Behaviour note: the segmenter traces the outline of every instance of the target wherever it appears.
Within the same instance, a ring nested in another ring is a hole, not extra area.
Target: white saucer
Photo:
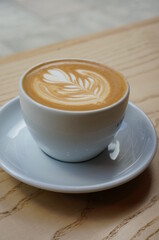
[[[156,133],[152,124],[148,117],[138,108],[134,104],[129,103],[124,120],[119,131],[116,136],[113,143],[102,153],[97,157],[89,161],[81,163],[66,163],[55,160],[51,158],[41,151],[36,144],[28,131],[22,116],[20,107],[19,98],[17,97],[9,102],[1,108],[0,113],[0,166],[9,174],[19,180],[30,185],[44,189],[58,192],[77,193],[92,192],[112,188],[127,182],[143,172],[150,163],[155,153],[157,146],[157,140]]]

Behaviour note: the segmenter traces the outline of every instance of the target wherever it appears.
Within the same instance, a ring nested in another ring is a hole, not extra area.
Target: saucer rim
[[[140,166],[133,168],[131,172],[123,176],[108,182],[97,184],[82,186],[70,186],[60,185],[60,186],[56,184],[47,183],[33,179],[32,179],[21,173],[11,168],[7,167],[7,163],[5,166],[4,159],[3,161],[0,157],[0,167],[6,172],[13,177],[22,182],[41,189],[57,192],[64,193],[85,193],[101,191],[113,188],[121,185],[135,178],[139,175],[146,169],[153,159],[156,153],[157,149],[157,134],[154,126],[152,122],[148,116],[137,106],[133,103],[129,101],[128,104],[129,105],[136,109],[135,110],[139,111],[141,115],[145,118],[149,125],[151,129],[150,130],[152,133],[154,142],[153,147],[151,151],[144,160],[144,161]],[[0,115],[2,114],[3,110],[13,104],[17,104],[20,100],[18,96],[9,101],[0,108]]]

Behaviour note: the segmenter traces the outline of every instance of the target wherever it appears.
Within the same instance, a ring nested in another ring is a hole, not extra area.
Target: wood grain
[[[159,166],[159,150],[156,155],[150,167],[136,179],[120,187],[99,193],[77,195],[61,194],[39,190],[17,181],[0,169],[0,239],[5,240],[24,239],[22,240],[38,239],[59,240],[66,239],[121,240],[126,239],[128,240],[159,239],[159,176],[158,172]],[[25,70],[33,65],[50,59],[65,58],[81,58],[94,60],[111,66],[122,72],[130,83],[131,91],[130,99],[145,111],[153,122],[159,135],[159,26],[159,18],[154,19],[113,30],[53,45],[48,46],[28,52],[22,53],[5,58],[0,59],[0,106],[18,94],[18,84],[20,76]]]

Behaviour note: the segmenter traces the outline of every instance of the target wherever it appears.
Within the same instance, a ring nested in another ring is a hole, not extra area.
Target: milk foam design
[[[23,87],[26,93],[35,101],[48,107],[51,107],[56,109],[74,111],[85,111],[94,110],[107,107],[113,104],[118,101],[123,97],[127,90],[127,86],[126,82],[124,78],[121,74],[110,68],[104,65],[84,60],[74,60],[68,59],[62,60],[53,61],[36,66],[26,73],[23,82]]]
[[[103,101],[109,95],[110,89],[109,82],[101,75],[95,72],[89,70],[83,69],[75,69],[71,71],[66,72],[59,68],[52,68],[54,69],[49,69],[43,74],[43,78],[40,79],[38,78],[35,79],[33,87],[38,95],[42,98],[46,99],[51,102],[60,103],[67,105],[69,104],[74,105],[82,105],[90,103],[95,104]]]

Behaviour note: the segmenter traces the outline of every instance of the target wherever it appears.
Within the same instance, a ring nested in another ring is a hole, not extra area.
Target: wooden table
[[[53,240],[72,239],[76,240],[80,239],[107,240],[139,240],[144,239],[151,240],[155,240],[159,239],[159,152],[157,152],[153,162],[147,170],[134,180],[118,188],[97,193],[76,195],[68,194],[62,194],[40,190],[17,181],[11,177],[2,170],[0,170],[0,240],[7,240]],[[136,24],[78,39],[52,45],[31,51],[0,59],[0,103],[1,105],[18,94],[18,84],[19,78],[23,71],[35,64],[49,59],[66,57],[85,58],[97,61],[112,66],[126,75],[131,87],[131,92],[130,99],[142,109],[152,120],[159,135],[159,18]]]

